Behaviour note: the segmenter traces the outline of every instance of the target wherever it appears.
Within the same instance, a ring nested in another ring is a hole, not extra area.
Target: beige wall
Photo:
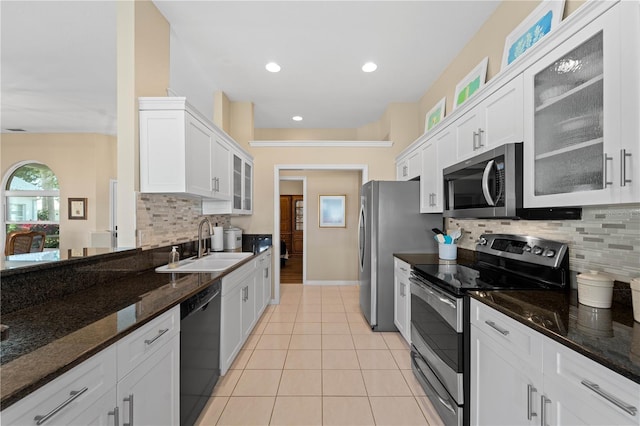
[[[454,92],[456,84],[485,57],[489,57],[486,80],[488,81],[500,72],[505,37],[541,2],[535,1],[517,0],[519,1],[503,1],[471,40],[448,66],[436,81],[428,90],[419,101],[419,111],[420,129],[424,130],[425,115],[439,100],[446,96],[446,116],[452,111]],[[568,16],[578,8],[585,1],[581,0],[566,0],[564,17]]]
[[[61,249],[89,247],[90,231],[105,231],[109,229],[109,179],[116,179],[116,139],[112,136],[97,134],[27,134],[3,134],[0,143],[1,172],[3,179],[13,166],[20,162],[29,160],[46,164],[57,176],[60,188],[60,245]],[[70,198],[87,198],[87,220],[68,220],[67,199]]]
[[[297,180],[293,181],[289,180],[281,180],[279,185],[280,191],[280,195],[303,195],[303,184],[302,180]],[[300,174],[292,172],[288,173],[281,173],[280,176],[287,176],[291,175],[296,176],[301,176]]]
[[[117,64],[118,174],[118,246],[123,247],[132,247],[140,245],[136,237],[136,192],[139,188],[138,96],[166,96],[169,85],[170,55],[170,25],[150,0],[137,0],[133,2],[117,2]]]

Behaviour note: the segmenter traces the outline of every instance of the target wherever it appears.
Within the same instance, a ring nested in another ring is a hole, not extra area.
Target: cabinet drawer
[[[471,324],[475,326],[482,331],[496,343],[513,352],[520,356],[522,360],[542,369],[542,344],[543,336],[501,313],[473,299],[471,301]]]
[[[144,361],[167,342],[174,336],[179,334],[180,308],[181,307],[177,306],[119,341],[117,343],[118,377],[123,377],[139,364]]]
[[[592,424],[640,424],[640,385],[639,385],[592,360],[556,342],[546,339],[544,346],[544,370],[545,389],[558,388],[558,394],[567,410],[582,414]],[[627,407],[627,412],[622,406]],[[628,412],[635,412],[635,415]]]
[[[394,262],[395,274],[399,276],[400,277],[405,278],[408,280],[411,270],[411,268],[409,264],[399,259],[394,257]]]
[[[51,416],[42,424],[66,424],[70,423],[97,402],[110,390],[115,388],[116,382],[116,351],[114,346],[110,346],[66,373],[2,411],[2,424],[13,425],[36,425],[36,416]],[[65,405],[56,413],[51,415],[60,405]],[[115,398],[111,404],[115,405]]]

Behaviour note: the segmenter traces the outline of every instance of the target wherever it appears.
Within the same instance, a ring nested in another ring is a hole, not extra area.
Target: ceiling
[[[180,45],[197,64],[199,76],[207,76],[201,87],[207,94],[220,89],[233,101],[250,101],[254,103],[255,128],[355,128],[378,120],[390,102],[416,102],[421,97],[496,8],[500,1],[213,1],[155,0],[155,4],[168,21]],[[21,128],[31,132],[95,132],[115,134],[116,117],[115,76],[115,2],[1,1],[1,85],[2,129]],[[276,61],[283,67],[279,73],[268,73],[264,67],[268,61]],[[369,74],[360,71],[366,61],[376,61],[379,69]],[[302,122],[291,121],[294,115],[303,116]]]

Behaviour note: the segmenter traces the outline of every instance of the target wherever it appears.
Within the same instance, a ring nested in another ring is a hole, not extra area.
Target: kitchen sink
[[[213,252],[199,259],[195,258],[191,258],[180,261],[176,268],[170,268],[166,265],[156,268],[156,272],[169,273],[184,273],[207,272],[216,272],[223,271],[231,267],[249,257],[253,256],[253,253],[243,252]]]

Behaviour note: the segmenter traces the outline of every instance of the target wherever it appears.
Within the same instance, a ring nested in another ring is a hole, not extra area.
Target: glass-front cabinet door
[[[243,175],[243,162],[242,158],[235,154],[233,156],[233,210],[242,210],[242,197]]]
[[[620,167],[619,158],[621,131],[621,60],[620,9],[615,7],[565,41],[525,71],[525,170],[524,183],[525,207],[567,206],[612,203],[618,196]]]

